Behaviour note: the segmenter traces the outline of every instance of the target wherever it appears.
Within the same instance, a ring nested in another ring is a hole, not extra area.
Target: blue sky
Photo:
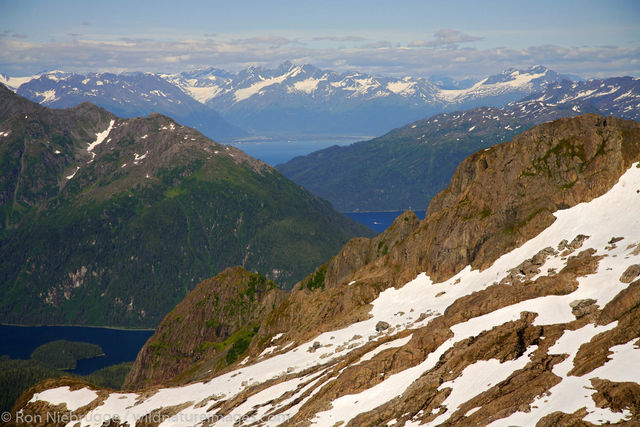
[[[14,76],[31,74],[47,69],[62,69],[72,71],[133,71],[174,72],[210,66],[235,70],[251,65],[274,66],[286,60],[342,71],[352,69],[378,74],[429,76],[435,74],[460,78],[485,76],[512,66],[520,68],[540,63],[560,72],[589,77],[640,74],[640,1],[629,0],[597,1],[402,1],[306,1],[175,1],[119,0],[107,2],[89,1],[0,0],[0,72]]]

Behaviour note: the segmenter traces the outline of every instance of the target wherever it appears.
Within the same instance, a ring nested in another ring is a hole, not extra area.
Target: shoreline
[[[370,213],[391,213],[396,212],[403,213],[409,210],[413,211],[414,213],[417,212],[426,212],[426,209],[417,209],[407,208],[409,209],[399,210],[384,210],[360,211],[356,211],[344,212],[340,211],[340,213],[345,214],[351,214]]]
[[[4,323],[0,323],[0,326],[27,327],[33,328],[44,327],[80,327],[85,328],[104,329],[122,331],[155,331],[155,328],[134,328],[111,326],[97,326],[93,325],[71,324],[24,324]]]

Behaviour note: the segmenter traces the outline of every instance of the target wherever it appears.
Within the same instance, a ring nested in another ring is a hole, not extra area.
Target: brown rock
[[[164,319],[139,353],[125,383],[125,387],[130,389],[166,383],[173,378],[172,384],[179,384],[202,376],[210,370],[214,372],[226,366],[225,354],[234,343],[223,344],[232,334],[243,335],[239,339],[250,340],[262,319],[283,299],[285,294],[273,283],[258,274],[248,272],[241,267],[232,267],[214,277],[201,282]],[[203,363],[206,367],[196,368]]]
[[[630,266],[629,266],[621,276],[619,280],[623,283],[630,283],[634,280],[640,275],[640,264],[635,264]]]
[[[385,330],[389,329],[390,325],[389,323],[382,321],[377,322],[377,323],[375,328],[377,332],[381,332]]]
[[[603,408],[609,408],[615,412],[621,412],[628,409],[632,414],[632,419],[640,420],[640,385],[636,383],[632,383],[628,382],[620,383],[600,379],[596,378],[591,380],[592,386],[598,391],[593,395],[593,399],[598,407]]]

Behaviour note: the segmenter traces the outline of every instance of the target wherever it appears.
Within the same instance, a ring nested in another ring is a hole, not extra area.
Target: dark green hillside
[[[477,151],[511,139],[517,134],[537,124],[560,117],[571,116],[578,114],[567,108],[547,107],[542,108],[536,102],[524,106],[520,104],[506,109],[492,108],[479,108],[468,111],[440,114],[394,130],[380,137],[346,146],[335,146],[293,159],[276,167],[286,176],[321,197],[331,201],[334,207],[342,212],[417,209],[425,209],[432,197],[445,188],[459,163],[469,155]]]
[[[297,186],[274,169],[234,148],[222,146],[160,115],[124,120],[87,103],[69,110],[51,110],[33,106],[0,87],[0,132],[9,132],[0,138],[0,322],[30,324],[53,323],[125,326],[154,326],[199,282],[234,264],[260,272],[288,288],[328,259],[352,236],[372,234],[369,230],[332,210],[331,205]],[[89,144],[96,141],[96,134],[110,130],[102,142],[88,152]]]

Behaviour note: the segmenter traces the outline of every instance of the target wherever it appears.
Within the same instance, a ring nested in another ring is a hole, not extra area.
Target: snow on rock
[[[109,125],[107,129],[106,130],[102,132],[96,133],[96,140],[88,145],[87,150],[89,152],[91,152],[106,139],[109,134],[113,128],[115,121],[111,120]]]
[[[311,94],[317,87],[320,81],[321,81],[326,79],[307,78],[307,79],[293,83],[293,89],[296,91],[305,92],[303,93]]]
[[[387,85],[387,89],[392,92],[396,94],[405,95],[410,95],[414,94],[416,90],[415,88],[416,82],[409,80],[409,77],[405,77],[404,79],[399,81],[393,82],[389,82]]]
[[[607,364],[581,377],[571,376],[567,374],[573,367],[573,361],[582,343],[588,342],[596,335],[611,329],[616,326],[616,321],[606,326],[596,326],[589,324],[575,331],[566,331],[562,337],[549,349],[549,354],[569,354],[568,358],[553,367],[553,373],[562,378],[561,382],[552,388],[544,395],[537,398],[531,405],[531,412],[517,412],[506,418],[495,421],[490,426],[532,425],[541,418],[556,411],[567,413],[572,413],[586,406],[588,414],[585,420],[598,423],[610,422],[614,423],[627,419],[630,415],[629,411],[616,413],[606,408],[598,408],[591,397],[595,392],[590,383],[591,378],[613,379],[609,375],[613,376],[619,381],[633,381],[640,382],[636,369],[640,360],[640,350],[634,347],[629,348],[628,344],[613,347],[619,351]]]
[[[22,85],[40,77],[40,75],[36,75],[20,77],[11,77],[5,76],[0,73],[0,82],[6,86],[14,92]]]
[[[530,87],[533,80],[546,76],[546,71],[541,73],[521,73],[517,70],[510,74],[511,79],[494,83],[487,84],[488,79],[484,79],[467,89],[449,90],[441,90],[438,94],[440,99],[450,102],[456,102],[469,97],[474,97],[498,95],[516,89],[526,89]]]
[[[607,193],[600,197],[554,213],[556,220],[545,230],[519,247],[503,255],[483,271],[466,268],[448,280],[435,284],[424,272],[402,287],[385,289],[371,304],[370,318],[354,323],[343,328],[323,333],[295,347],[283,347],[274,355],[275,346],[261,359],[250,365],[245,365],[207,381],[171,388],[161,388],[149,395],[114,394],[87,414],[82,426],[100,426],[105,415],[117,416],[123,421],[135,426],[136,417],[164,407],[183,405],[176,419],[191,419],[190,425],[201,425],[202,421],[214,413],[206,411],[216,400],[231,398],[254,384],[261,384],[288,376],[285,381],[270,383],[231,411],[234,416],[218,419],[213,425],[232,425],[240,416],[252,413],[246,422],[251,422],[263,415],[267,416],[288,402],[297,402],[279,415],[291,416],[329,380],[323,374],[347,354],[369,344],[373,349],[353,362],[370,360],[389,348],[401,348],[411,340],[411,335],[376,345],[383,337],[426,326],[431,319],[440,315],[459,298],[484,289],[508,275],[511,270],[547,247],[556,247],[561,240],[571,241],[579,234],[588,235],[581,249],[594,248],[597,255],[607,255],[600,259],[597,273],[579,277],[577,290],[567,295],[552,295],[530,299],[467,320],[450,327],[453,335],[418,364],[388,376],[375,385],[358,393],[340,396],[330,402],[330,408],[311,416],[311,424],[323,426],[351,420],[360,413],[372,410],[401,395],[416,380],[436,367],[442,356],[458,342],[519,318],[523,311],[536,313],[535,325],[561,324],[575,320],[570,304],[577,299],[591,298],[602,308],[626,287],[618,279],[630,264],[640,263],[640,256],[631,249],[640,235],[640,194],[640,170],[635,163]],[[640,382],[640,371],[636,367],[640,358],[640,351],[632,341],[610,348],[613,353],[604,365],[581,377],[569,375],[574,359],[581,344],[616,326],[614,322],[603,326],[587,325],[575,331],[566,331],[548,351],[552,354],[568,354],[567,358],[553,367],[553,373],[563,380],[550,389],[547,395],[538,397],[528,412],[517,412],[506,418],[495,421],[493,425],[533,425],[541,417],[554,411],[573,412],[583,407],[587,408],[588,419],[598,422],[628,420],[629,412],[614,412],[594,406],[590,380],[597,377],[619,382],[630,381]],[[458,377],[441,385],[441,389],[452,388],[443,405],[447,408],[430,426],[446,421],[461,405],[504,380],[529,362],[532,346],[519,358],[501,363],[495,359],[480,361],[466,367]],[[60,388],[48,391],[46,401],[59,402],[75,399],[72,391]],[[545,265],[561,268],[567,261],[552,255]],[[626,237],[624,243],[612,248],[609,242],[612,236]],[[381,321],[393,326],[383,331],[376,331],[376,324]],[[166,420],[161,426],[181,425],[178,421]],[[310,368],[317,368],[312,374],[302,372]],[[34,400],[45,400],[40,393]],[[274,419],[266,424],[278,424]]]
[[[223,89],[217,86],[213,85],[213,86],[202,87],[190,86],[184,86],[183,89],[197,101],[203,104],[219,95],[219,94],[223,92]]]
[[[148,154],[148,150],[142,155],[140,155],[136,153],[134,153],[134,159],[133,163],[137,165],[142,160],[146,158]]]
[[[383,344],[377,347],[373,350],[367,353],[360,358],[360,362],[362,362],[373,359],[376,355],[388,349],[393,348],[401,347],[405,345],[409,342],[412,337],[412,334],[405,337],[390,341]]]
[[[442,414],[430,423],[434,425],[437,425],[445,421],[458,409],[460,405],[474,397],[488,390],[495,385],[505,380],[515,371],[524,368],[530,359],[530,356],[536,348],[528,348],[522,356],[514,360],[506,361],[503,363],[495,359],[483,360],[478,361],[468,366],[463,370],[462,374],[455,379],[444,383],[440,385],[439,390],[450,387],[452,391],[447,397],[441,405],[446,407],[447,411]]]
[[[98,394],[92,390],[85,388],[73,391],[67,386],[46,390],[42,392],[34,394],[30,402],[42,401],[47,402],[55,406],[62,404],[66,404],[67,409],[73,411],[79,408],[87,405],[97,398]]]
[[[43,92],[35,92],[35,96],[43,98],[39,101],[42,104],[48,104],[53,102],[57,100],[56,96],[56,92],[54,89],[50,89]]]
[[[80,166],[78,166],[75,171],[71,174],[67,176],[66,177],[67,180],[70,180],[71,179],[76,175],[80,168]]]
[[[235,91],[235,101],[238,102],[249,98],[254,95],[259,93],[262,89],[266,87],[284,82],[290,73],[288,73],[280,76],[267,79],[261,77],[261,80],[245,88],[239,89]]]

